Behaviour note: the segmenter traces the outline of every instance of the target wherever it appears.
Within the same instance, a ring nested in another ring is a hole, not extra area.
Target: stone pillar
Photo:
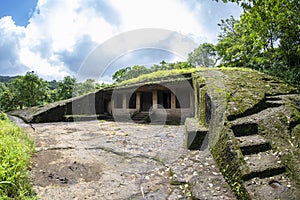
[[[152,93],[153,102],[152,100],[153,104],[153,109],[157,109],[159,107],[157,106],[158,100],[158,95],[157,90],[153,90]]]
[[[172,91],[171,93],[171,109],[176,109],[176,97],[174,93]]]
[[[136,110],[139,111],[141,110],[141,106],[140,101],[141,103],[140,97],[141,99],[141,93],[140,92],[136,92]]]
[[[126,93],[123,93],[122,96],[122,108],[124,111],[127,107],[127,106],[126,103],[127,105],[126,100],[126,95],[127,97]]]
[[[194,94],[191,90],[190,93],[190,107],[191,111],[194,107],[193,104],[194,106],[194,99],[195,101],[194,97]]]
[[[115,105],[114,98],[111,98],[111,108],[114,109],[115,109]]]

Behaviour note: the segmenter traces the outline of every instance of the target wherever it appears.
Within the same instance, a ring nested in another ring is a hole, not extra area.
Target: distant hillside
[[[9,82],[13,79],[17,78],[19,76],[12,76],[14,77],[6,76],[0,76],[0,82],[5,83]]]
[[[13,79],[17,78],[19,76],[11,76],[13,77],[9,76],[0,76],[0,82],[4,83],[8,83],[9,82]],[[57,88],[57,81],[55,80],[51,80],[53,81],[48,81],[49,85],[49,88],[52,90]]]

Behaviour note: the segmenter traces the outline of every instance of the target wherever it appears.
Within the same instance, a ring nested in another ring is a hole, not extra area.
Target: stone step
[[[259,135],[249,135],[251,136],[246,136],[236,137],[236,138],[239,143],[240,148],[243,154],[245,155],[256,154],[260,152],[267,151],[271,149],[270,143],[263,137]]]
[[[281,97],[279,96],[270,96],[266,97],[266,102],[268,105],[269,106],[274,107],[283,105],[285,103]]]
[[[183,144],[186,149],[193,150],[201,150],[205,149],[207,144],[205,143],[204,142],[205,138],[207,134],[208,130],[207,128],[200,124],[199,125],[199,120],[194,118],[186,118],[185,123],[185,129],[186,127]]]
[[[100,114],[102,115],[65,115],[63,120],[68,122],[79,121],[86,121],[99,120],[103,120],[101,119],[111,121],[113,120],[112,116],[104,114]]]
[[[138,112],[140,113],[136,113],[131,116],[131,118],[134,122],[139,123],[145,123],[146,118],[150,115],[149,114],[148,112]]]
[[[137,117],[132,117],[132,119],[137,120],[145,119],[147,116],[135,116]]]
[[[231,128],[233,131],[235,136],[238,137],[245,136],[254,135],[258,134],[258,124],[254,123],[244,123],[240,124],[236,124],[231,126]]]
[[[285,105],[285,101],[281,98],[283,97],[279,95],[280,96],[267,96],[266,98],[266,102],[269,108],[270,107],[278,107],[283,105],[284,103]]]
[[[293,194],[291,188],[291,183],[289,179],[286,175],[282,174],[278,175],[261,179],[259,178],[255,178],[250,180],[243,183],[243,185],[249,194],[252,200],[253,199],[262,199],[266,200],[283,199],[296,199]]]
[[[263,178],[269,177],[281,174],[285,172],[285,167],[281,162],[280,158],[275,155],[272,151],[268,151],[264,152],[261,152],[257,154],[249,155],[244,157],[246,164],[249,169],[249,171],[242,175],[244,181],[247,181],[251,179],[256,177]]]

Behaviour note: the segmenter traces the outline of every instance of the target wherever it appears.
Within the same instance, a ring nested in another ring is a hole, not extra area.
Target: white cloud
[[[25,35],[25,28],[21,27],[17,27],[14,22],[10,16],[8,16],[0,19],[0,74],[5,75],[14,75],[14,73],[12,72],[22,73],[27,70],[29,70],[23,64],[19,62],[19,56],[20,42]]]
[[[179,1],[169,0],[159,1],[161,0],[125,0],[127,1],[119,0],[111,0],[112,4],[121,16],[121,22],[120,31],[128,31],[133,29],[144,28],[159,28],[171,30],[179,32],[184,34],[191,33],[199,33],[204,30],[197,21],[189,10],[187,6]]]
[[[29,24],[26,28],[26,35],[21,44],[20,58],[21,62],[28,66],[42,76],[46,78],[52,77],[58,79],[60,79],[69,74],[75,75],[74,66],[68,66],[64,59],[61,57],[63,52],[69,52],[69,56],[72,52],[76,51],[77,43],[86,35],[90,37],[92,41],[99,44],[112,35],[113,31],[113,27],[109,24],[101,17],[99,17],[93,8],[82,5],[79,0],[55,1],[45,1],[39,1],[37,11],[31,19]],[[90,50],[94,47],[91,43]],[[81,61],[88,55],[84,55]],[[73,59],[77,59],[75,56]]]
[[[0,69],[2,73],[23,73],[31,70],[35,71],[44,78],[51,79],[61,79],[68,74],[75,75],[84,59],[96,46],[118,34],[127,31],[143,28],[157,28],[166,29],[179,32],[199,42],[214,42],[216,39],[216,18],[224,16],[229,17],[230,13],[235,12],[228,8],[220,13],[216,13],[216,10],[211,6],[216,4],[213,4],[194,1],[188,2],[180,0],[166,0],[162,1],[156,0],[112,0],[108,1],[98,0],[39,0],[36,11],[32,16],[29,23],[26,27],[22,27],[16,26],[11,17],[5,17],[0,19],[0,51],[3,56],[0,55]],[[210,21],[215,25],[210,26]]]

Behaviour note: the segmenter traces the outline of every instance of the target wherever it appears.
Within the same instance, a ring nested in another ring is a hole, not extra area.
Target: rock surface
[[[41,199],[160,199],[236,199],[219,171],[209,151],[190,151],[184,149],[182,143],[184,135],[184,126],[169,126],[126,123],[90,121],[92,122],[32,124],[35,131],[31,134],[35,138],[37,151],[32,160],[32,169],[31,173],[35,191]]]

